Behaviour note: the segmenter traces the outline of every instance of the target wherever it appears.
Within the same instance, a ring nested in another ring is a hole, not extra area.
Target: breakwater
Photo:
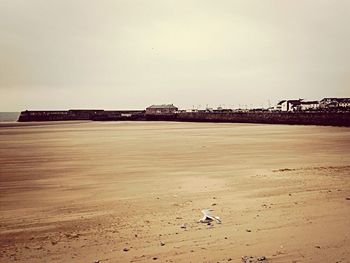
[[[221,122],[244,123],[255,123],[278,124],[310,125],[346,126],[350,128],[350,113],[348,112],[335,113],[323,112],[235,112],[231,113],[184,113],[179,116],[179,121],[202,122]]]
[[[184,112],[169,114],[148,114],[143,110],[117,110],[113,111],[97,110],[70,110],[66,111],[23,111],[20,115],[18,121],[22,122],[39,121],[58,121],[81,120],[104,121],[168,121],[191,122],[217,122],[240,123],[254,123],[277,124],[312,125],[345,126],[350,128],[350,112],[190,112],[192,113]]]
[[[18,119],[19,122],[47,121],[60,121],[83,120],[102,120],[100,121],[131,119],[138,118],[144,115],[145,111],[143,110],[112,110],[110,111],[97,109],[99,110],[71,110],[49,111],[33,111],[25,110],[27,111],[22,111]]]

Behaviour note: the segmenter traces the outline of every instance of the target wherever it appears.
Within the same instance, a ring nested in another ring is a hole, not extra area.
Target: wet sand
[[[241,256],[265,256],[269,262],[350,262],[350,178],[350,129],[337,127],[237,124],[136,122],[85,122],[81,123],[33,123],[29,125],[7,125],[0,128],[0,262],[9,262],[129,262],[241,262]],[[196,222],[201,218],[201,209],[210,208],[222,219],[222,224],[213,223],[209,225]]]

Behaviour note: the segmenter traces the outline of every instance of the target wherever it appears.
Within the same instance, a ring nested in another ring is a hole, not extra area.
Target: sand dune
[[[236,124],[137,122],[85,122],[81,123],[45,123],[26,125],[7,125],[0,128],[0,262],[7,262],[242,262],[241,256],[267,257],[268,262],[350,262],[350,129],[335,127]],[[201,210],[206,208],[212,209],[222,220],[222,224],[204,224],[197,221],[202,217]]]

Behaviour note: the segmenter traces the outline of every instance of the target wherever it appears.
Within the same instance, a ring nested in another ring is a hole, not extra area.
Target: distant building
[[[301,103],[302,101],[302,99],[297,99],[299,100],[283,100],[278,103],[275,108],[276,111],[296,111]]]
[[[287,112],[302,111],[317,110],[319,107],[320,103],[317,101],[304,101],[303,99],[299,99],[297,100],[283,100],[278,103],[274,108],[273,110],[276,111],[285,111]]]
[[[172,114],[177,112],[178,110],[179,109],[172,104],[163,104],[161,105],[153,105],[146,108],[146,114],[152,115],[163,114]]]
[[[323,108],[350,108],[350,98],[325,98],[320,101],[320,107]]]
[[[319,109],[319,102],[317,101],[302,101],[298,107],[298,110],[305,111],[311,110],[315,110]]]
[[[196,109],[192,108],[194,109],[186,109],[185,112],[190,113],[197,112],[200,110]]]

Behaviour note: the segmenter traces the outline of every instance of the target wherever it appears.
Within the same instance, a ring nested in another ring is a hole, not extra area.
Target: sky
[[[0,0],[0,111],[19,111],[27,109],[65,109],[88,108],[113,109],[142,109],[152,104],[172,103],[181,108],[199,108],[223,106],[229,108],[248,107],[266,107],[284,99],[320,100],[324,97],[350,97],[350,0],[305,0],[301,1],[279,0],[124,0]]]

